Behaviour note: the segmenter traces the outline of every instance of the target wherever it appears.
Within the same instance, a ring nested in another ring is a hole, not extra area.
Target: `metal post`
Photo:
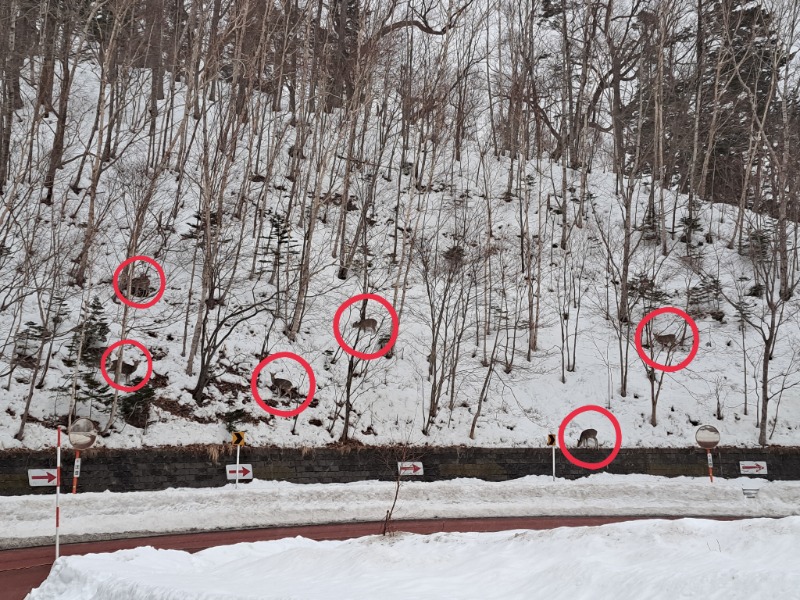
[[[236,456],[236,470],[235,489],[238,489],[239,472],[240,454],[240,447],[241,446],[237,445]]]
[[[556,447],[554,444],[552,447],[552,467],[553,481],[555,481],[555,467]]]
[[[73,475],[72,494],[76,494],[77,489],[78,479],[80,475],[81,461],[80,454],[80,450],[76,450],[75,455],[75,459]]]
[[[56,510],[55,514],[56,520],[55,543],[55,558],[58,559],[60,554],[60,540],[59,536],[60,514],[60,508],[59,503],[60,497],[61,475],[61,435],[62,427],[58,425],[57,432],[57,461]]]
[[[710,481],[713,483],[713,461],[711,451],[710,449],[707,449],[708,469]]]

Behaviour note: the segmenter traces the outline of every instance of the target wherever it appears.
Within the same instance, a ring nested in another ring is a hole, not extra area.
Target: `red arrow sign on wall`
[[[420,462],[398,462],[398,472],[401,476],[404,475],[423,475],[423,464]]]
[[[225,465],[226,475],[227,480],[231,481],[239,479],[239,481],[253,479],[253,468],[251,464],[243,464],[229,464]]]
[[[767,463],[763,461],[740,461],[740,474],[749,474],[753,473],[760,474],[767,474]]]
[[[29,485],[33,487],[42,486],[56,486],[58,483],[58,478],[57,469],[28,469],[28,477]]]

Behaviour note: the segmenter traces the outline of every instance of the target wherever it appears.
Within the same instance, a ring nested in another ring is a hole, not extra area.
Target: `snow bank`
[[[436,482],[403,482],[394,516],[398,519],[530,516],[616,516],[714,516],[779,517],[800,515],[800,482],[735,479],[727,480],[716,478],[713,484],[703,478],[667,478],[650,476],[598,474],[574,481],[532,476],[504,482],[464,479]],[[298,484],[257,480],[240,488],[172,489],[157,492],[89,493],[62,496],[61,533],[78,540],[90,536],[142,532],[171,532],[382,520],[394,497],[394,483],[373,481],[344,484]],[[23,540],[53,535],[54,496],[0,497],[0,547],[21,545]],[[763,484],[757,499],[744,499],[742,483]]]
[[[316,542],[301,538],[211,548],[195,554],[146,547],[112,553],[61,558],[44,584],[29,594],[28,600],[144,600],[307,599],[391,600],[460,598],[484,600],[546,598],[550,600],[625,600],[693,598],[715,599],[798,598],[800,587],[800,516],[776,520],[759,519],[735,522],[718,522],[690,519],[674,522],[655,520],[592,527],[516,532],[419,535],[407,534],[385,538],[375,536],[345,541]]]

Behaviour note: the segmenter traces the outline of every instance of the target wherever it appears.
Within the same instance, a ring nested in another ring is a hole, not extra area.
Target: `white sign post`
[[[420,476],[424,475],[423,462],[398,462],[398,472],[400,476]]]
[[[744,475],[767,475],[767,465],[766,461],[740,461],[740,473]]]
[[[237,464],[235,465],[226,465],[226,472],[227,480],[233,480],[238,482],[240,480],[253,480],[252,465],[250,464]]]
[[[240,459],[240,449],[245,443],[245,432],[232,432],[232,444],[236,445],[236,471],[237,475],[235,481],[235,489],[238,489],[239,476],[238,478]]]

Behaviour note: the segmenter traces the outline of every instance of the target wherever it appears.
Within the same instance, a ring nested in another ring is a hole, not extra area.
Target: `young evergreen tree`
[[[104,309],[98,297],[95,296],[90,305],[90,309],[86,325],[82,362],[87,365],[92,364],[96,365],[105,349],[107,336],[110,331],[104,313]]]
[[[109,386],[103,381],[100,371],[100,359],[106,347],[107,337],[110,330],[106,321],[102,304],[99,298],[95,296],[90,303],[89,310],[84,323],[76,331],[68,347],[68,358],[64,362],[69,366],[75,366],[75,371],[65,384],[59,390],[71,393],[74,381],[75,393],[75,398],[87,401],[90,411],[96,402],[103,406],[109,406],[113,399],[113,393]],[[81,357],[78,365],[78,356]]]
[[[37,355],[41,346],[47,337],[47,332],[43,326],[31,321],[25,322],[25,328],[21,330],[15,339],[14,352],[14,362],[15,366],[20,366],[24,368],[34,368],[36,364]]]

